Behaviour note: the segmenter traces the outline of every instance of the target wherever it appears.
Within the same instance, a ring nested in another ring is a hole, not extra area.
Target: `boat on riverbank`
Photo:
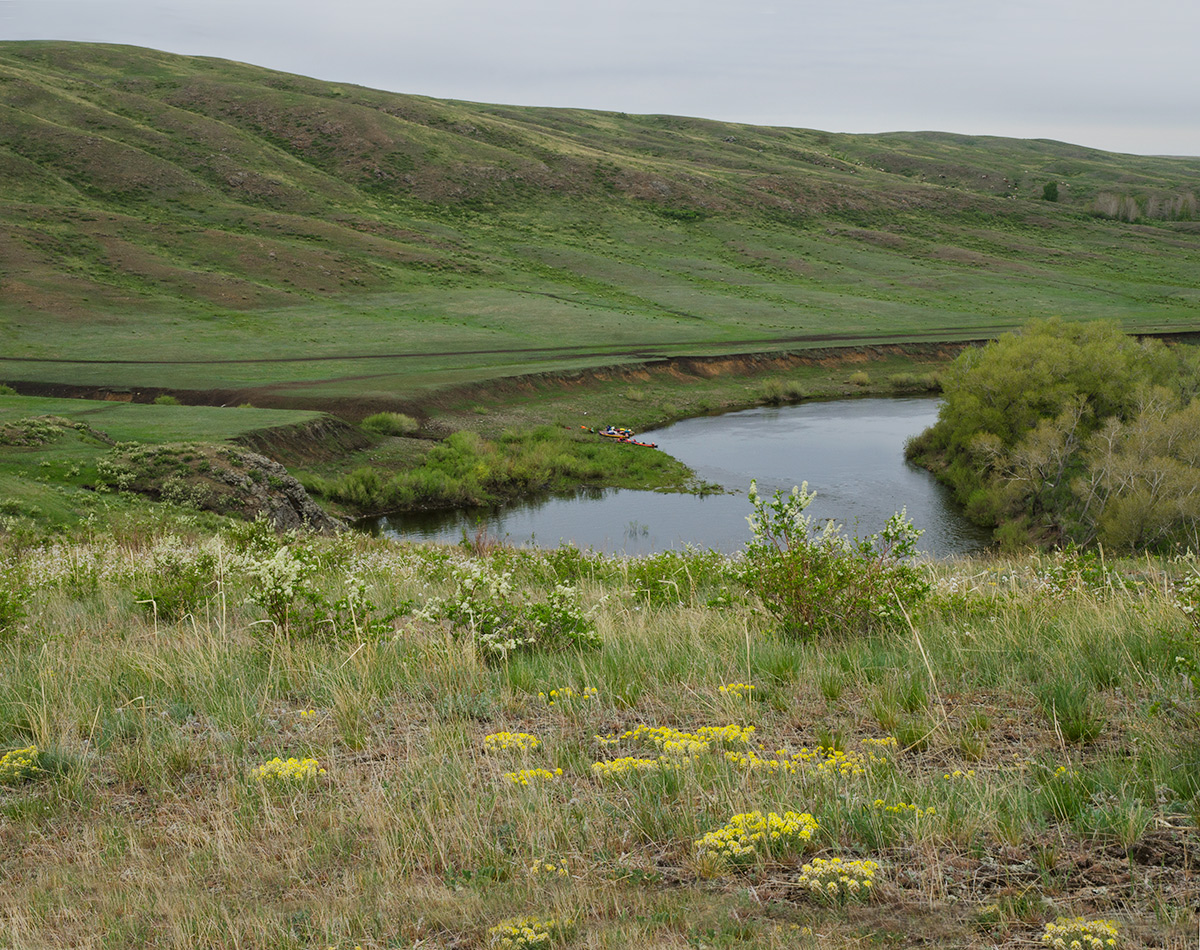
[[[602,429],[598,430],[592,427],[581,425],[582,430],[623,443],[652,448],[657,448],[657,443],[646,442],[632,438],[635,434],[633,430],[625,427],[619,427],[610,425]]]

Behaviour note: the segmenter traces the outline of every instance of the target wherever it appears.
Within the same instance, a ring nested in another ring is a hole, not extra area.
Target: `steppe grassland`
[[[4,363],[5,379],[192,390],[268,387],[289,382],[303,383],[308,397],[327,398],[367,390],[392,397],[411,397],[431,388],[521,373],[570,370],[642,357],[796,348],[795,336],[834,335],[843,343],[912,339],[984,338],[1040,315],[1123,320],[1131,331],[1179,326],[1186,294],[1163,290],[1187,283],[1177,260],[1159,258],[1151,235],[1132,261],[1112,256],[1106,233],[1088,234],[1086,253],[1078,254],[1076,233],[1069,239],[1022,225],[1016,237],[1005,232],[975,237],[979,262],[945,260],[933,230],[946,227],[924,218],[910,222],[912,254],[904,259],[871,243],[869,230],[838,225],[830,234],[717,221],[683,225],[610,216],[602,231],[633,234],[597,253],[594,235],[572,242],[562,231],[570,225],[550,210],[530,235],[508,233],[503,239],[474,217],[461,226],[477,240],[496,240],[489,277],[397,274],[393,292],[346,295],[236,313],[196,309],[194,302],[158,303],[95,321],[49,315],[32,322],[15,313],[5,318],[17,340],[9,354],[93,360],[159,360],[163,363]],[[247,362],[265,354],[288,362]],[[113,334],[110,320],[116,320],[127,332]],[[1063,250],[1033,245],[1063,241]]]
[[[171,534],[142,529],[20,549],[9,538],[4,582],[16,605],[4,623],[0,750],[38,749],[38,772],[0,790],[7,886],[0,905],[10,946],[489,946],[514,919],[557,920],[554,937],[581,946],[1029,946],[1060,918],[1115,921],[1121,948],[1191,946],[1200,783],[1195,632],[1172,584],[1194,568],[1187,562],[1108,563],[1082,557],[927,564],[936,591],[905,633],[803,644],[779,638],[727,559],[699,553],[620,561],[577,553],[407,547],[363,538],[275,538],[255,527],[191,535],[184,522]],[[557,591],[565,615],[587,618],[602,645],[487,659],[460,610],[468,587],[502,603],[544,603]],[[725,859],[696,843],[726,827],[803,828],[811,830]],[[875,863],[872,885],[828,899],[803,883],[832,858]]]

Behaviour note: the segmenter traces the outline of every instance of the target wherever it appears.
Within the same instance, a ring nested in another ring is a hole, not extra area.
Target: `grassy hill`
[[[531,372],[571,370],[664,356],[791,350],[829,342],[982,337],[1035,316],[1112,317],[1132,329],[1192,329],[1200,319],[1199,160],[1119,155],[1062,143],[924,133],[846,135],[679,118],[451,102],[317,81],[236,63],[124,47],[51,42],[6,42],[0,50],[0,378],[9,382],[227,392],[260,404],[328,406],[348,397],[412,398],[440,387]],[[1041,200],[1050,181],[1059,184],[1059,202]]]

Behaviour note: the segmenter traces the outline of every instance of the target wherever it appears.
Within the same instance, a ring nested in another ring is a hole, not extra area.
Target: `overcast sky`
[[[172,52],[223,57],[324,79],[430,96],[512,104],[569,106],[641,113],[664,113],[847,132],[930,130],[1057,139],[1115,151],[1200,156],[1200,4],[1194,0],[803,0],[506,0],[0,0],[0,38],[76,40],[133,44]]]

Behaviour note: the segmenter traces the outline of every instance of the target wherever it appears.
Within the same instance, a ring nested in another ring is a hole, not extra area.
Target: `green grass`
[[[129,402],[14,396],[0,396],[0,423],[36,416],[49,415],[60,416],[102,431],[115,441],[158,442],[173,441],[181,430],[198,440],[220,441],[231,440],[251,432],[285,426],[300,425],[320,418],[320,413],[312,412],[196,406],[150,405]]]
[[[777,636],[749,591],[710,607],[718,593],[737,586],[735,565],[722,556],[679,554],[634,562],[565,550],[544,552],[407,546],[362,537],[274,539],[255,529],[196,530],[181,520],[156,527],[136,523],[54,543],[0,539],[0,564],[21,543],[20,570],[0,573],[0,584],[23,599],[26,614],[0,635],[0,752],[37,745],[42,772],[0,790],[7,881],[0,902],[13,948],[60,945],[393,947],[456,942],[485,946],[487,930],[522,914],[572,918],[578,946],[845,947],[1026,947],[1058,916],[1114,919],[1122,948],[1185,947],[1194,937],[1188,857],[1200,846],[1195,694],[1179,676],[1177,656],[1199,660],[1193,629],[1165,592],[1186,566],[1154,560],[1108,564],[1131,584],[1056,584],[1053,559],[927,564],[938,593],[903,637],[801,644]],[[509,599],[541,602],[555,583],[568,583],[603,640],[599,650],[523,654],[492,665],[475,652],[466,625],[434,620],[436,601],[458,598],[464,576],[509,577]],[[696,853],[694,841],[742,812],[809,812],[819,825],[811,841],[730,867]],[[663,750],[633,735],[606,747],[594,739],[651,725],[686,733],[731,724],[754,728],[750,746],[735,738],[700,751],[684,769],[599,778],[591,763],[628,755],[655,759]],[[838,909],[795,885],[804,860],[840,856],[880,862],[874,898]],[[264,623],[263,579],[293,557],[305,565],[286,630]],[[1052,694],[1060,722],[1080,683],[1104,720],[1085,743],[1063,742],[1041,711]],[[313,757],[326,772],[312,780],[259,782],[254,770],[274,757]],[[528,752],[485,752],[484,736],[504,731],[536,734],[542,745]],[[724,750],[797,763],[783,772],[727,760]],[[516,787],[504,773],[558,767],[564,774]],[[171,617],[153,605],[185,592],[187,613]],[[882,695],[897,716],[894,732],[871,713]],[[838,770],[828,764],[831,743],[859,764]],[[1101,686],[1085,646],[1111,659]],[[754,683],[753,698],[720,692],[726,683]],[[532,873],[534,862],[566,866],[567,875]],[[1030,686],[1027,663],[1039,667],[1043,689]],[[300,621],[319,602],[328,621]],[[871,741],[912,736],[905,749]]]

